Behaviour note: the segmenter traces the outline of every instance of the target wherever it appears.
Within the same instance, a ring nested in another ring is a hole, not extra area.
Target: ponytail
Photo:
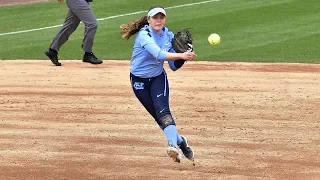
[[[132,21],[127,24],[122,24],[120,27],[121,31],[120,33],[123,38],[127,40],[133,35],[137,33],[141,28],[148,24],[148,20],[147,16],[144,16],[139,19],[135,20]]]
[[[149,24],[148,21],[148,17],[146,16],[141,17],[141,18],[128,23],[129,24],[122,24],[120,27],[121,30],[120,33],[123,38],[127,40],[133,35],[137,33],[142,27]],[[153,5],[148,11],[148,12],[153,9],[156,8],[160,8],[165,9],[162,6],[158,5]]]

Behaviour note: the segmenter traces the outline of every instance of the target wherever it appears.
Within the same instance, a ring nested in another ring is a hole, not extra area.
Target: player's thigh
[[[157,112],[159,113],[159,111],[163,111],[164,108],[166,110],[164,111],[169,111],[169,88],[168,81],[167,77],[165,73],[162,73],[162,74],[155,78],[151,85],[150,89],[150,93],[153,101],[154,106]]]
[[[131,81],[132,88],[134,92],[134,93],[137,98],[149,113],[156,119],[156,113],[152,99],[150,92],[150,84],[149,82],[137,77],[132,76],[130,77]]]
[[[87,26],[97,26],[97,21],[96,17],[93,12],[90,6],[86,1],[82,0],[68,0],[68,6],[71,11]]]

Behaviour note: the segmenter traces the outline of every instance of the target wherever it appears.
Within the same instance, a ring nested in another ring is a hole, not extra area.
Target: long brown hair
[[[126,24],[122,24],[120,27],[121,30],[120,33],[123,38],[127,40],[133,35],[137,33],[142,27],[149,24],[148,21],[148,17],[146,16],[142,16],[141,18],[134,20]],[[163,8],[162,6],[158,5],[153,5],[148,11],[148,12],[153,9],[156,8]]]

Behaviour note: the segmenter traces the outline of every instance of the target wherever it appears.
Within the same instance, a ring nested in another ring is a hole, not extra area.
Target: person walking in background
[[[137,35],[134,42],[132,55],[130,63],[130,78],[133,91],[136,96],[145,108],[153,117],[163,131],[167,139],[168,144],[167,153],[173,160],[175,162],[181,162],[180,148],[185,157],[194,162],[194,153],[188,143],[186,137],[179,135],[177,130],[175,121],[172,116],[169,106],[169,87],[166,73],[163,67],[165,61],[168,61],[170,67],[174,72],[182,66],[186,60],[193,60],[196,55],[194,52],[189,51],[182,53],[175,53],[170,42],[175,35],[165,27],[166,17],[166,10],[161,6],[152,6],[149,10],[147,16],[144,16],[139,19],[120,26],[121,30],[121,34],[123,38],[128,40],[131,36],[137,33]]]
[[[97,29],[98,23],[97,25],[97,20],[88,3],[94,0],[66,0],[66,3],[69,9],[67,16],[63,25],[53,40],[49,48],[45,53],[55,66],[62,66],[58,59],[58,52],[61,46],[67,41],[69,37],[77,28],[81,20],[84,23],[85,27],[84,37],[82,45],[84,52],[83,58],[83,62],[94,64],[100,64],[104,62],[98,58],[92,53],[94,39]],[[57,0],[62,4],[65,0]]]

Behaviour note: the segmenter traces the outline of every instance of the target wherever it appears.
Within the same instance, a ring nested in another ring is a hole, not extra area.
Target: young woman
[[[172,158],[174,162],[180,162],[181,158],[179,148],[183,152],[184,156],[194,162],[194,153],[184,136],[180,136],[177,131],[175,122],[171,114],[169,106],[169,89],[167,76],[163,67],[164,61],[168,61],[170,68],[174,71],[180,68],[186,60],[193,60],[196,55],[192,50],[182,53],[175,53],[170,42],[175,35],[165,27],[166,19],[166,12],[164,8],[160,6],[154,6],[149,9],[147,16],[143,16],[138,20],[133,21],[127,24],[121,25],[121,34],[124,39],[129,39],[131,35],[137,34],[134,44],[130,67],[130,79],[133,90],[136,96],[146,109],[153,117],[163,131],[167,139],[168,143],[167,154]]]

